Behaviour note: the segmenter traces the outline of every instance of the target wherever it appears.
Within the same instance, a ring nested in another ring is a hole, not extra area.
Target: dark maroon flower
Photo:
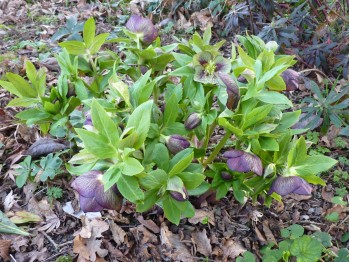
[[[240,98],[239,91],[239,89],[237,85],[230,75],[227,75],[229,74],[219,72],[218,74],[219,78],[224,84],[226,87],[226,92],[227,90],[228,97],[226,105],[228,109],[232,110],[236,109]]]
[[[301,195],[311,195],[312,190],[312,186],[303,179],[297,176],[290,176],[286,177],[280,176],[278,178],[274,180],[272,184],[268,193],[268,194],[272,194],[274,192],[282,196],[289,195],[287,194],[293,193]]]
[[[286,85],[286,91],[293,91],[298,89],[299,83],[299,73],[294,70],[290,69],[288,69],[281,73],[281,77],[282,77]]]
[[[228,158],[227,163],[228,167],[233,171],[246,173],[251,171],[260,176],[263,174],[263,167],[260,158],[255,155],[251,153],[248,153],[242,150],[231,150],[231,151],[224,152],[223,157]]]
[[[246,78],[241,75],[237,78],[237,82],[238,81],[242,83],[248,83],[248,80],[247,82]]]
[[[167,139],[166,144],[166,145],[169,150],[172,154],[176,154],[181,151],[189,147],[190,146],[190,142],[185,138],[179,135],[172,135]]]
[[[170,196],[174,199],[181,202],[188,200],[188,193],[186,189],[187,188],[182,188],[183,193],[176,191],[170,191]]]
[[[193,112],[194,113],[191,113],[185,121],[184,125],[187,130],[192,130],[199,126],[201,124],[202,120],[201,116],[197,113]]]
[[[121,209],[122,201],[123,199],[118,190],[116,185],[114,185],[109,189],[105,193],[104,186],[102,182],[102,177],[103,175],[101,171],[90,171],[84,174],[83,174],[75,179],[72,184],[72,188],[76,190],[79,194],[80,206],[83,212],[97,212],[103,210],[101,209],[119,210]]]
[[[222,171],[221,174],[221,178],[226,181],[231,181],[233,178],[232,174],[230,174],[230,173],[226,171]]]
[[[150,19],[137,15],[132,15],[126,24],[126,28],[130,31],[141,36],[141,41],[145,44],[149,44],[151,43],[157,38],[158,34],[157,30]]]

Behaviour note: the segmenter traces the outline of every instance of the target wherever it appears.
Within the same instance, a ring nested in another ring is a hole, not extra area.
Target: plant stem
[[[203,145],[202,148],[206,149],[208,146],[210,138],[213,132],[214,131],[217,124],[217,121],[214,121],[208,128],[206,134],[205,140]],[[202,164],[204,160],[204,155],[201,159]]]
[[[224,136],[219,143],[214,149],[210,155],[203,163],[205,166],[212,162],[216,157],[220,151],[224,146],[229,138],[231,137],[232,133],[230,131],[226,130],[226,132]]]

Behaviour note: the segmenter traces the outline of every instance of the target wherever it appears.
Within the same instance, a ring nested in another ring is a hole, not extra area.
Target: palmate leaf
[[[30,234],[23,230],[18,227],[6,217],[4,213],[0,210],[0,233],[12,234],[16,234],[26,236],[30,236],[28,235]]]

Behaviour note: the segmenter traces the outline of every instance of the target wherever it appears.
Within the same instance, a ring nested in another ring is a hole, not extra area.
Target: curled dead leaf
[[[49,154],[50,153],[57,152],[68,148],[69,146],[67,142],[65,141],[62,142],[54,139],[48,138],[44,138],[37,141],[28,148],[23,154],[25,155],[29,155],[33,157],[37,157]]]
[[[10,259],[10,251],[11,241],[9,240],[0,240],[0,258],[4,259],[4,261],[9,261]]]
[[[197,249],[198,252],[208,257],[212,252],[212,247],[209,239],[207,236],[206,231],[204,228],[202,231],[194,232],[193,231],[191,235],[192,237],[192,242],[196,245]]]

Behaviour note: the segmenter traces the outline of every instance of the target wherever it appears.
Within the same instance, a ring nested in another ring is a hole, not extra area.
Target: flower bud
[[[240,98],[239,89],[236,83],[229,74],[222,73],[218,73],[219,77],[226,87],[226,92],[227,90],[228,97],[226,105],[228,109],[232,110],[236,109]]]
[[[268,193],[268,194],[272,194],[274,192],[282,196],[289,195],[287,194],[293,193],[301,195],[311,195],[312,190],[312,186],[303,179],[297,176],[290,176],[286,177],[280,176],[278,178],[274,180],[272,184]]]
[[[299,73],[294,70],[290,69],[288,69],[281,73],[281,77],[282,77],[286,85],[286,91],[293,91],[298,89],[299,83]]]
[[[179,135],[171,135],[167,140],[166,145],[169,151],[174,155],[190,146],[190,142],[185,138]]]
[[[120,210],[122,203],[123,199],[118,190],[117,186],[115,184],[109,189],[105,192],[104,187],[102,180],[103,172],[94,170],[81,175],[75,179],[71,185],[79,194],[80,206],[83,212],[96,212],[100,211],[105,208],[112,210]]]
[[[229,169],[233,171],[246,173],[247,172],[253,172],[260,177],[263,173],[263,168],[262,163],[259,157],[251,153],[248,153],[242,150],[232,150],[230,151],[225,152],[223,156],[228,159],[227,161],[227,165]]]
[[[174,199],[180,202],[184,202],[184,201],[188,200],[188,193],[186,189],[187,188],[182,188],[184,195],[181,193],[177,191],[170,191],[170,196]]]
[[[136,34],[141,34],[142,36],[141,41],[146,44],[148,45],[150,44],[157,38],[158,34],[157,30],[150,19],[137,15],[132,15],[126,24],[126,28],[130,31]]]
[[[222,171],[221,174],[221,178],[226,181],[230,181],[234,178],[233,177],[230,173],[226,171]]]
[[[191,113],[185,121],[184,125],[187,130],[192,130],[199,126],[201,124],[202,120],[201,116],[197,113],[193,112],[195,113]]]

